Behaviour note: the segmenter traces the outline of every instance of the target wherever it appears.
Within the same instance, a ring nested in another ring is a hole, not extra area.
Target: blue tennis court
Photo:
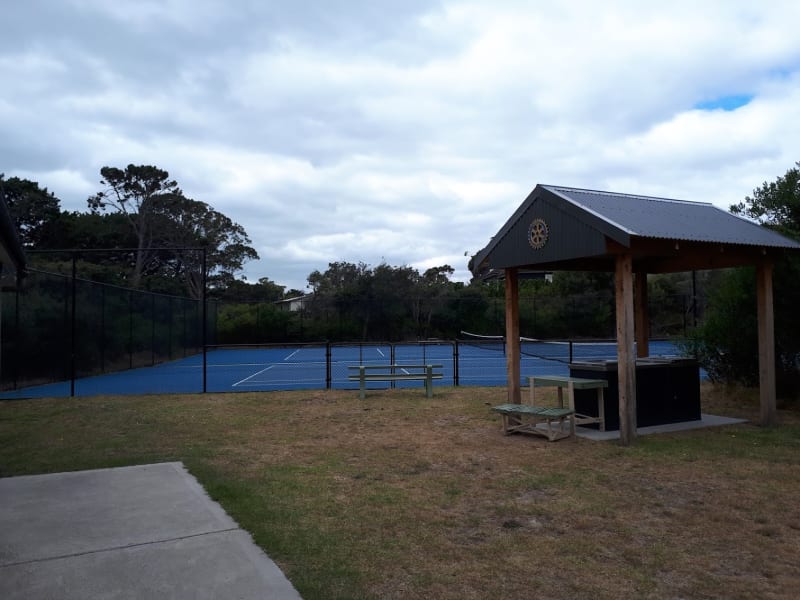
[[[315,389],[358,389],[358,382],[348,380],[349,367],[359,365],[442,364],[443,379],[435,381],[436,386],[502,386],[506,384],[506,357],[502,342],[475,344],[442,342],[438,343],[418,343],[257,347],[216,347],[206,352],[205,385],[207,392],[265,391]],[[74,379],[74,396],[87,396],[108,394],[202,393],[204,385],[203,354],[152,366]],[[521,376],[567,374],[570,360],[615,359],[616,345],[609,343],[522,342]],[[0,395],[2,399],[71,396],[72,384],[71,380],[5,391]],[[679,353],[675,345],[667,341],[653,341],[650,345],[650,355],[673,356]],[[394,382],[393,387],[422,387],[422,382]],[[391,384],[371,381],[367,387],[374,389],[387,388]]]

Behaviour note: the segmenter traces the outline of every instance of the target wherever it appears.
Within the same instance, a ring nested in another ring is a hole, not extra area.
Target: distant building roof
[[[305,295],[291,297],[280,300],[274,302],[274,304],[285,310],[294,311],[298,311],[304,308],[306,304],[313,299],[313,294],[303,294]]]
[[[512,267],[543,270],[612,270],[614,257],[622,247],[630,249],[639,267],[652,273],[753,264],[764,254],[800,249],[800,244],[770,229],[722,210],[709,203],[669,199],[538,184],[528,197],[483,250],[478,252],[469,263],[474,275],[485,276],[497,269]]]

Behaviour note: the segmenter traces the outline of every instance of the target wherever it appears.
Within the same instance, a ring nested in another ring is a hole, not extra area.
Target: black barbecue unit
[[[701,420],[700,397],[700,380],[698,363],[694,359],[649,357],[636,360],[637,427],[641,427],[697,420]],[[608,382],[604,398],[606,430],[619,430],[619,410],[617,361],[587,361],[570,363],[570,376],[583,378],[604,379]],[[594,390],[576,390],[575,395],[575,407],[577,412],[597,417],[597,398]]]

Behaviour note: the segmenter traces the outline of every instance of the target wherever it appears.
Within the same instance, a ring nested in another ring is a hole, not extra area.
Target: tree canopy
[[[710,376],[717,380],[755,385],[758,381],[757,323],[755,317],[755,275],[753,269],[735,269],[726,272],[712,289],[705,318],[695,333],[693,347]],[[800,357],[800,313],[796,310],[800,302],[800,288],[796,285],[800,277],[800,257],[788,254],[774,266],[774,300],[776,355],[776,374],[778,393],[783,396],[797,396],[800,391],[800,375],[797,370]],[[765,182],[743,201],[731,206],[731,212],[751,218],[792,238],[800,240],[800,172],[795,166],[772,182]]]
[[[0,187],[2,187],[10,215],[16,227],[20,240],[25,248],[34,248],[43,244],[58,229],[54,225],[60,214],[60,200],[45,188],[40,188],[38,183],[16,177],[5,179],[3,174],[0,174]]]
[[[152,290],[174,293],[186,292],[195,299],[201,297],[202,249],[206,252],[206,274],[209,290],[222,292],[236,283],[245,261],[259,258],[244,228],[206,203],[186,197],[167,171],[148,165],[129,165],[124,169],[104,166],[101,170],[103,189],[88,199],[89,213],[61,211],[59,198],[35,182],[15,177],[6,179],[0,174],[0,180],[9,209],[23,244],[29,251],[67,249],[109,249],[108,253],[96,252],[82,254],[80,259],[96,280],[138,288],[144,286]],[[51,270],[61,270],[68,260],[68,256],[31,254],[36,257],[35,264]],[[134,248],[139,251],[128,253],[117,251],[123,248]]]
[[[181,279],[192,297],[201,297],[202,253],[198,251],[185,251],[180,249],[193,248],[205,248],[206,279],[209,286],[221,288],[233,281],[247,260],[258,259],[258,253],[250,246],[251,241],[243,227],[203,202],[187,198],[174,180],[169,179],[169,173],[154,166],[129,164],[125,169],[105,166],[101,170],[103,189],[87,199],[92,214],[113,213],[124,216],[134,236],[137,250],[130,284],[137,287],[146,273],[165,272],[174,280]]]
[[[755,189],[752,196],[747,196],[744,201],[735,204],[730,207],[732,213],[742,215],[757,220],[767,226],[795,239],[800,239],[800,169],[800,162],[797,162],[795,167],[788,170],[783,176],[779,176],[774,182],[764,182],[760,187]]]
[[[265,277],[250,283],[239,276],[245,262],[258,257],[244,228],[204,202],[187,197],[167,171],[148,165],[129,165],[125,168],[107,167],[101,168],[102,189],[88,199],[88,212],[61,212],[58,198],[35,183],[13,178],[3,184],[14,191],[11,201],[29,246],[36,249],[105,248],[110,252],[80,254],[80,271],[93,281],[160,292],[201,297],[201,253],[180,248],[205,248],[208,298],[218,301],[209,310],[220,342],[254,343],[308,341],[399,341],[459,337],[462,331],[488,335],[503,335],[505,312],[502,283],[474,280],[468,284],[452,281],[454,267],[444,264],[420,270],[411,266],[338,261],[308,275],[309,294],[301,302],[285,303],[276,301],[306,295],[302,290],[289,290]],[[564,272],[553,274],[552,283],[541,280],[520,281],[520,327],[524,336],[551,339],[611,337],[614,331],[613,286],[609,274]],[[651,278],[652,297],[660,304],[651,321],[654,335],[674,335],[687,331],[687,276],[676,275]],[[64,272],[70,267],[69,257],[55,254],[35,259],[43,270]],[[53,311],[63,311],[63,302],[55,301]],[[119,248],[138,248],[139,252],[119,252]]]

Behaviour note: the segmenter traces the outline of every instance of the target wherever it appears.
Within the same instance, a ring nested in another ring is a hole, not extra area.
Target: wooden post
[[[617,256],[616,260],[615,287],[617,351],[618,357],[618,374],[620,441],[622,445],[627,446],[635,442],[636,432],[636,381],[634,343],[634,304],[632,262],[632,257],[630,253]]]
[[[636,353],[637,357],[643,358],[649,356],[649,323],[648,300],[647,275],[646,271],[637,271],[635,274],[635,289],[634,293],[635,311],[635,321]]]
[[[516,268],[505,268],[505,326],[508,387],[508,403],[521,404],[520,375],[520,346],[519,323],[519,301],[518,272]]]
[[[775,356],[773,293],[772,279],[773,267],[772,261],[766,260],[757,266],[756,273],[757,298],[758,336],[759,364],[760,414],[762,426],[777,426],[776,403]]]

